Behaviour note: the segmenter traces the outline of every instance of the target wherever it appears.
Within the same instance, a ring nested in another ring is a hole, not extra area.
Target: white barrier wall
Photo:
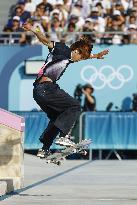
[[[23,148],[24,128],[25,127],[24,118],[23,118],[12,113],[6,111],[2,109],[0,109],[0,181],[6,181],[7,183],[7,192],[10,192],[23,187],[23,182],[24,172],[23,167],[23,156],[24,152]]]

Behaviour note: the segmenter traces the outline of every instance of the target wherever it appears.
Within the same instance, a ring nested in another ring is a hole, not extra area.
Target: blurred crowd
[[[19,0],[16,5],[12,5],[9,14],[9,18],[7,24],[2,31],[7,32],[21,32],[20,44],[35,44],[39,43],[37,39],[29,32],[25,33],[22,28],[22,24],[27,21],[31,22],[35,28],[37,28],[53,41],[62,41],[66,42],[70,44],[79,38],[79,33],[84,32],[91,36],[93,40],[93,43],[122,44],[137,43],[137,0]]]

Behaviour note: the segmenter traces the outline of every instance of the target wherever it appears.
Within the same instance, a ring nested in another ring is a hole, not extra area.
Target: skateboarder
[[[53,42],[43,35],[38,29],[34,29],[30,22],[26,22],[23,26],[24,30],[29,31],[36,35],[40,42],[47,46],[49,50],[49,54],[48,55],[44,65],[39,72],[35,81],[33,85],[34,85],[33,95],[34,99],[41,108],[47,115],[50,120],[49,124],[40,137],[40,141],[43,143],[43,147],[38,152],[37,156],[46,158],[50,154],[49,149],[57,135],[60,134],[59,137],[60,137],[56,142],[57,144],[69,146],[73,146],[75,144],[68,137],[68,133],[75,122],[79,115],[81,110],[79,102],[59,87],[59,86],[56,82],[58,81],[65,71],[69,64],[83,60],[95,58],[99,59],[103,59],[104,55],[108,54],[109,50],[105,50],[97,54],[91,54],[92,48],[91,42],[84,36],[79,40],[74,43],[69,47],[64,43],[58,42]],[[69,83],[71,83],[71,79],[68,79]]]

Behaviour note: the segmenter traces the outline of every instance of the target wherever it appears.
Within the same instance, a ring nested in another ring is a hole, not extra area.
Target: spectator
[[[45,12],[46,16],[49,16],[51,11],[53,10],[53,6],[49,3],[48,4],[48,0],[43,0],[42,3],[38,4],[38,5],[39,8],[43,8]]]
[[[25,0],[25,6],[24,10],[30,12],[31,14],[32,16],[35,11],[36,9],[36,4],[31,0]]]
[[[104,32],[105,30],[105,24],[106,26],[105,18],[102,18],[100,15],[98,7],[94,7],[93,9],[92,7],[91,13],[89,17],[90,18],[93,20],[94,24],[94,30],[100,32]]]
[[[54,17],[51,22],[51,24],[49,29],[50,37],[52,41],[59,42],[61,38],[61,33],[63,30],[61,27],[60,21],[59,18],[55,17]]]
[[[60,22],[62,20],[62,16],[59,10],[57,9],[55,9],[51,12],[50,17],[51,19],[55,17],[59,18]]]
[[[111,10],[111,1],[109,0],[104,0],[98,1],[100,0],[94,0],[93,3],[93,7],[95,7],[97,3],[101,2],[102,6],[105,10],[107,14],[110,14]]]
[[[27,33],[23,32],[22,31],[21,36],[19,40],[20,45],[23,45],[30,44],[28,45],[32,44],[32,37],[31,33],[25,32]]]
[[[137,17],[135,16],[130,16],[129,19],[129,24],[137,24]]]
[[[72,5],[72,0],[63,0],[64,6],[63,7],[67,12],[68,14],[70,12]]]
[[[92,2],[91,0],[81,0],[82,4],[82,16],[85,20],[90,14]]]
[[[124,26],[125,20],[123,16],[122,16],[120,11],[118,10],[114,10],[113,14],[111,18],[109,16],[107,23],[106,31],[109,32],[120,32],[124,31]],[[111,38],[112,39],[112,43],[116,44],[120,44],[122,43],[122,39],[121,35],[119,35],[109,34],[104,36],[109,39]]]
[[[134,7],[130,10],[128,11],[130,11],[129,16],[133,15],[137,17],[137,7]]]
[[[12,17],[15,16],[19,16],[21,20],[22,23],[25,23],[27,20],[28,19],[31,17],[31,13],[27,11],[25,11],[25,2],[21,1],[17,4],[17,8],[16,6],[14,13],[13,11]]]
[[[65,41],[63,42],[67,42],[68,45],[71,45],[75,40],[76,42],[76,40],[78,37],[79,36],[74,33],[76,31],[76,27],[75,23],[70,23],[66,26],[68,27],[64,30],[66,34],[63,35],[63,39],[61,39]]]
[[[3,31],[8,32],[6,31],[15,32],[22,32],[23,30],[24,29],[20,28],[20,17],[18,16],[14,16],[12,19],[12,20],[11,24],[6,26]]]
[[[122,6],[123,4],[124,11],[128,11],[129,7],[129,0],[121,0]]]
[[[52,32],[52,38],[59,40],[63,40],[65,39],[69,42],[72,42],[74,35],[73,32],[90,32],[95,31],[95,33],[89,36],[96,39],[95,43],[106,43],[107,39],[113,43],[119,43],[124,42],[126,43],[135,42],[135,36],[131,41],[131,35],[127,35],[126,32],[122,41],[121,35],[116,34],[116,32],[124,32],[132,30],[136,31],[135,27],[133,28],[129,28],[137,24],[137,0],[75,0],[18,0],[17,4],[12,7],[10,17],[7,24],[4,28],[4,31],[21,31],[23,30],[18,28],[18,24],[22,25],[26,21],[31,18],[35,19],[34,25],[38,27],[41,32]],[[56,30],[63,32],[69,31],[68,37],[63,34],[64,39],[60,36],[55,34]],[[15,22],[13,24],[13,17],[18,16],[21,20],[14,20]],[[115,33],[115,34],[101,34],[106,31]],[[74,39],[77,39],[77,35],[76,37]],[[105,39],[104,41],[101,39]]]
[[[60,20],[68,21],[67,20],[68,16],[68,12],[66,11],[64,7],[64,3],[63,0],[58,0],[55,4],[55,9],[58,9],[60,13]]]
[[[137,26],[134,24],[129,24],[128,29],[127,27],[129,41],[130,44],[137,44]]]
[[[35,19],[39,21],[39,19],[40,21],[43,16],[46,16],[45,10],[45,6],[41,5],[38,5],[36,8],[36,12],[35,10],[34,15]]]
[[[94,31],[94,20],[90,18],[88,18],[85,20],[85,24],[83,26],[83,32],[90,32]]]
[[[105,30],[110,31],[123,31],[124,29],[125,18],[122,16],[120,11],[118,10],[114,10],[113,14],[111,18],[109,16],[107,23],[107,29]]]
[[[75,30],[76,32],[81,31],[83,26],[85,22],[83,18],[76,15],[77,14],[72,14],[69,19],[69,23],[74,23],[76,25]]]
[[[123,5],[121,1],[117,1],[113,4],[112,11],[112,12],[117,11],[115,10],[120,11],[120,12],[123,16],[125,13],[125,11]]]
[[[102,3],[100,2],[99,1],[96,5],[96,7],[97,7],[99,12],[99,16],[104,17],[106,12],[104,8],[103,7]]]
[[[80,17],[84,17],[82,15],[82,10],[83,6],[81,2],[82,1],[77,1],[71,11],[71,15],[75,15],[74,14]]]
[[[133,15],[131,15],[127,17],[126,20],[125,29],[126,31],[126,27],[127,28],[129,24],[133,24],[137,25],[137,17]]]
[[[63,28],[64,28],[65,22],[65,20],[63,16],[62,11],[61,13],[59,9],[54,9],[51,13],[50,17],[50,21],[52,21],[52,19],[57,18],[58,18],[60,22],[60,26]]]
[[[92,95],[94,91],[94,89],[90,84],[86,84],[83,89],[82,91],[85,96],[84,101],[83,111],[85,112],[90,111],[95,111],[96,109],[96,100],[94,96]]]
[[[130,11],[135,8],[137,8],[137,0],[134,0],[130,1],[129,7],[129,11]]]

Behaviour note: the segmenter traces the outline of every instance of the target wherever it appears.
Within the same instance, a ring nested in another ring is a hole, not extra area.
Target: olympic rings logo
[[[132,67],[131,67],[128,65],[124,65],[120,66],[117,70],[113,67],[109,65],[105,65],[98,69],[95,66],[91,65],[86,65],[88,66],[84,66],[81,71],[81,78],[86,82],[92,84],[92,85],[94,88],[99,90],[104,88],[106,86],[110,87],[112,89],[117,90],[121,88],[128,82],[133,79],[134,73]],[[108,74],[104,73],[107,72]],[[90,71],[90,75],[89,73]],[[99,85],[98,83],[99,81]]]

